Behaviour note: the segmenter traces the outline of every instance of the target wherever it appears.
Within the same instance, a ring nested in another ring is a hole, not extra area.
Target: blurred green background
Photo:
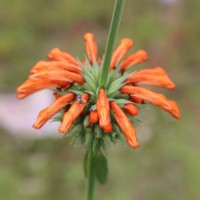
[[[145,122],[137,127],[137,133],[142,147],[136,150],[129,149],[126,144],[121,144],[108,151],[109,169],[109,180],[104,186],[97,185],[96,199],[111,200],[180,200],[200,200],[200,194],[200,107],[200,58],[199,41],[200,35],[199,16],[200,0],[126,0],[122,21],[117,41],[119,43],[121,38],[128,37],[134,39],[135,45],[132,52],[143,48],[149,53],[149,60],[137,68],[158,66],[163,65],[178,87],[174,92],[162,90],[164,94],[178,102],[182,115],[182,119],[177,121],[164,112],[156,108],[147,109],[141,114]],[[0,0],[0,99],[2,95],[14,93],[16,88],[26,79],[30,69],[38,60],[46,59],[46,55],[52,48],[57,47],[68,52],[77,57],[84,58],[85,52],[82,37],[84,33],[89,31],[94,33],[99,46],[100,55],[103,54],[114,1],[103,0],[99,1],[89,0],[36,0],[32,1],[22,0]],[[84,154],[82,147],[73,147],[67,139],[46,137],[42,139],[34,138],[30,139],[19,134],[12,135],[5,128],[0,126],[0,199],[7,200],[77,200],[84,199],[86,186],[82,168],[82,161]],[[15,126],[15,121],[10,121],[10,126]],[[6,113],[12,115],[18,115],[21,113]]]

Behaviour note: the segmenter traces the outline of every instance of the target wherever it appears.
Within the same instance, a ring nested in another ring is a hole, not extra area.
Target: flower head
[[[124,135],[130,147],[135,148],[139,146],[134,125],[135,120],[142,102],[148,102],[161,108],[169,113],[177,119],[181,118],[177,104],[173,100],[167,99],[164,95],[142,87],[141,85],[155,86],[172,90],[175,89],[175,85],[162,67],[158,67],[147,69],[143,69],[129,73],[127,69],[134,68],[138,64],[147,60],[147,54],[144,50],[140,50],[135,53],[129,55],[122,60],[134,43],[130,38],[123,38],[120,44],[113,53],[111,62],[108,82],[103,87],[100,83],[100,78],[102,71],[102,61],[98,56],[98,49],[93,33],[86,33],[84,36],[85,45],[88,58],[82,62],[67,53],[55,48],[48,53],[49,61],[39,61],[31,70],[28,79],[21,86],[17,88],[17,98],[22,99],[40,90],[47,89],[54,89],[55,101],[49,106],[40,112],[36,121],[32,127],[39,129],[51,118],[56,114],[60,113],[56,118],[62,122],[58,129],[61,133],[69,135],[76,135],[80,142],[94,148],[101,148],[105,146],[106,141],[114,143]]]

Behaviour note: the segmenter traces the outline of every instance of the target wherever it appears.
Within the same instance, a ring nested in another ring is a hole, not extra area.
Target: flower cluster
[[[147,53],[141,50],[129,55],[122,60],[134,43],[131,39],[127,38],[122,39],[120,44],[113,53],[107,83],[102,87],[100,83],[100,78],[102,75],[102,59],[98,59],[98,50],[94,35],[90,33],[85,33],[84,39],[86,50],[88,57],[83,61],[76,59],[69,54],[56,48],[50,51],[48,55],[49,61],[39,61],[31,70],[28,79],[21,86],[17,88],[17,98],[22,99],[42,89],[54,89],[55,101],[49,106],[40,112],[36,121],[32,127],[39,129],[51,118],[56,114],[59,113],[55,118],[60,120],[61,124],[58,129],[60,133],[71,135],[76,135],[80,142],[98,149],[104,146],[105,141],[110,141],[114,143],[124,135],[130,147],[135,148],[139,146],[134,126],[133,126],[137,119],[136,115],[144,102],[148,102],[157,106],[171,114],[175,118],[180,119],[180,113],[177,105],[173,100],[167,99],[164,95],[139,86],[142,85],[155,86],[172,90],[175,89],[175,84],[171,81],[166,72],[162,67],[157,67],[149,69],[143,69],[136,71],[134,66],[147,60]]]

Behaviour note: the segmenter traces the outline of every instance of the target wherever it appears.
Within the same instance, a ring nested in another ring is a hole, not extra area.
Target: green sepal
[[[73,135],[78,135],[81,131],[82,133],[83,127],[82,123],[78,123],[78,125],[76,122],[68,132],[66,135],[67,137]]]
[[[89,115],[87,115],[84,119],[83,124],[86,129],[87,125],[88,127],[90,123],[89,120]]]

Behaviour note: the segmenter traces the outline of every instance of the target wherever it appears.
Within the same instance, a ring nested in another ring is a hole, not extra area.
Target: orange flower
[[[125,38],[121,40],[121,44],[117,47],[113,54],[110,67],[111,70],[116,67],[116,66],[121,59],[128,51],[133,45],[134,43],[131,39],[127,38]]]
[[[93,63],[96,61],[97,61],[98,55],[97,56],[98,51],[97,49],[97,45],[95,41],[94,36],[92,33],[86,33],[84,36],[85,45],[88,56],[92,64]]]
[[[147,58],[147,53],[143,50],[139,50],[139,51],[135,53],[128,56],[122,63],[120,69],[121,72],[125,70],[127,68],[133,65],[138,64],[147,60],[148,56]]]
[[[95,123],[98,122],[98,114],[96,110],[92,111],[91,109],[90,114],[89,118],[90,116],[89,120],[91,123]]]
[[[48,120],[59,111],[68,104],[75,98],[75,94],[74,93],[70,93],[68,94],[67,94],[59,98],[55,101],[48,107],[45,109],[41,111],[40,112],[38,116],[37,120],[33,126],[34,128],[38,129],[42,127],[46,122]]]
[[[73,64],[78,66],[78,61],[69,54],[65,52],[63,52],[59,49],[57,48],[52,49],[49,53],[48,56],[48,57],[53,60],[64,61],[69,62],[67,63]]]
[[[43,70],[41,71],[40,71],[36,73],[30,75],[29,78],[30,79],[34,80],[38,79],[53,80],[67,80],[69,82],[76,82],[81,84],[84,83],[84,79],[82,75],[67,71],[68,70],[50,70],[52,71],[47,70]]]
[[[67,70],[71,72],[77,73],[81,73],[82,71],[82,70],[79,66],[72,64],[69,63],[64,61],[50,61],[52,62],[46,61],[40,61],[31,69],[31,73],[36,73],[40,71],[58,70]]]
[[[121,91],[122,93],[131,95],[139,97],[159,107],[160,107],[171,114],[173,116],[178,119],[180,118],[180,114],[177,108],[177,106],[175,102],[166,98],[164,95],[154,92],[144,88],[133,86],[123,86],[121,89]]]
[[[128,143],[130,147],[135,148],[137,148],[139,145],[138,141],[136,137],[136,133],[135,130],[131,124],[131,123],[124,112],[123,111],[115,102],[111,102],[110,104],[112,109],[114,113],[114,116],[117,122],[123,133],[126,137]]]
[[[77,99],[70,108],[63,116],[63,121],[60,127],[59,126],[59,131],[62,133],[66,133],[71,127],[73,123],[80,115],[83,111],[89,99],[89,95],[86,93],[82,95],[83,102],[80,103]]]
[[[110,111],[109,102],[106,96],[104,89],[100,89],[98,97],[96,107],[97,105],[97,111],[99,119],[99,126],[102,128],[107,127],[107,126],[110,122]]]
[[[34,93],[40,90],[47,89],[58,88],[63,87],[67,88],[70,84],[71,83],[67,80],[48,80],[43,79],[39,80],[28,80],[24,82],[21,86],[17,88],[16,93],[17,91],[17,97],[18,99],[22,99],[28,96],[29,95]]]
[[[153,69],[148,69],[149,74],[148,72],[147,74],[147,70],[141,70],[135,73],[131,76],[130,76],[125,80],[129,83],[134,84],[140,83],[138,84],[144,84],[148,85],[161,87],[169,89],[175,89],[175,85],[170,79],[166,73],[162,68],[158,67]],[[158,73],[159,72],[161,73]]]
[[[138,109],[134,104],[130,103],[126,104],[125,103],[124,107],[130,115],[134,116],[138,114]]]

